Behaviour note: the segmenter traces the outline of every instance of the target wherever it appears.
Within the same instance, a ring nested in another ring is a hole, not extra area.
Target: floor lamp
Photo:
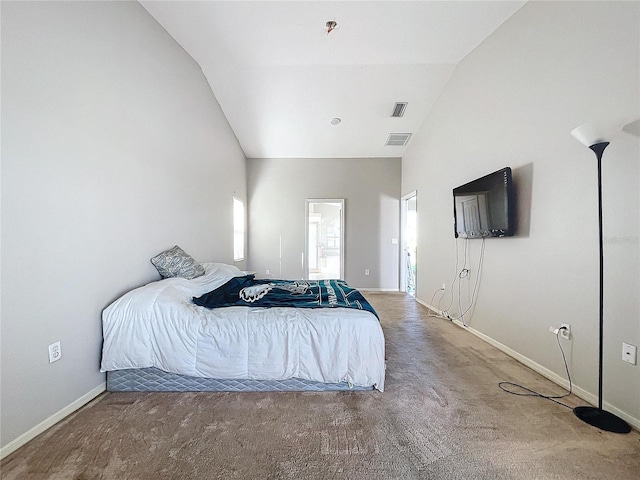
[[[604,264],[603,245],[602,206],[602,173],[601,161],[603,153],[609,142],[603,140],[595,125],[586,124],[575,128],[571,133],[575,138],[593,151],[597,158],[598,188],[599,245],[599,363],[598,392],[598,407],[586,406],[581,406],[574,408],[573,412],[581,420],[591,425],[606,431],[618,433],[628,433],[632,430],[629,424],[617,416],[602,409],[603,364],[604,289],[603,282],[603,268]]]

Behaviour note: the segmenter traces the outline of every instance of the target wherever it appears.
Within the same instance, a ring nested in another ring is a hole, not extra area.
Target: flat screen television
[[[473,239],[477,238],[514,236],[515,232],[515,212],[514,191],[511,168],[507,167],[453,189],[454,207],[454,226],[455,238],[459,237]]]

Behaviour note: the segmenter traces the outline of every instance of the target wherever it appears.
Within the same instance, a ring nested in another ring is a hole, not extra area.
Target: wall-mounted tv
[[[514,191],[511,168],[507,167],[453,189],[454,205],[454,226],[455,238],[459,237],[473,239],[477,238],[513,236],[515,232],[515,210]]]

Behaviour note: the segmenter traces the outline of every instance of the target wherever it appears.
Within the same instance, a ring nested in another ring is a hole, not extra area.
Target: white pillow
[[[230,278],[245,276],[244,272],[235,266],[221,263],[203,263],[201,264],[204,268],[205,272],[202,276],[190,280],[190,283],[198,287],[197,289],[199,293],[194,293],[194,296],[200,296],[217,288],[225,284]]]

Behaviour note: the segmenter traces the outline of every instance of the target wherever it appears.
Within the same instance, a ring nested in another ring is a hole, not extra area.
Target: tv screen
[[[454,216],[455,238],[459,237],[472,239],[477,238],[513,236],[515,232],[514,219],[514,191],[510,166],[499,170],[453,189],[454,205]]]

